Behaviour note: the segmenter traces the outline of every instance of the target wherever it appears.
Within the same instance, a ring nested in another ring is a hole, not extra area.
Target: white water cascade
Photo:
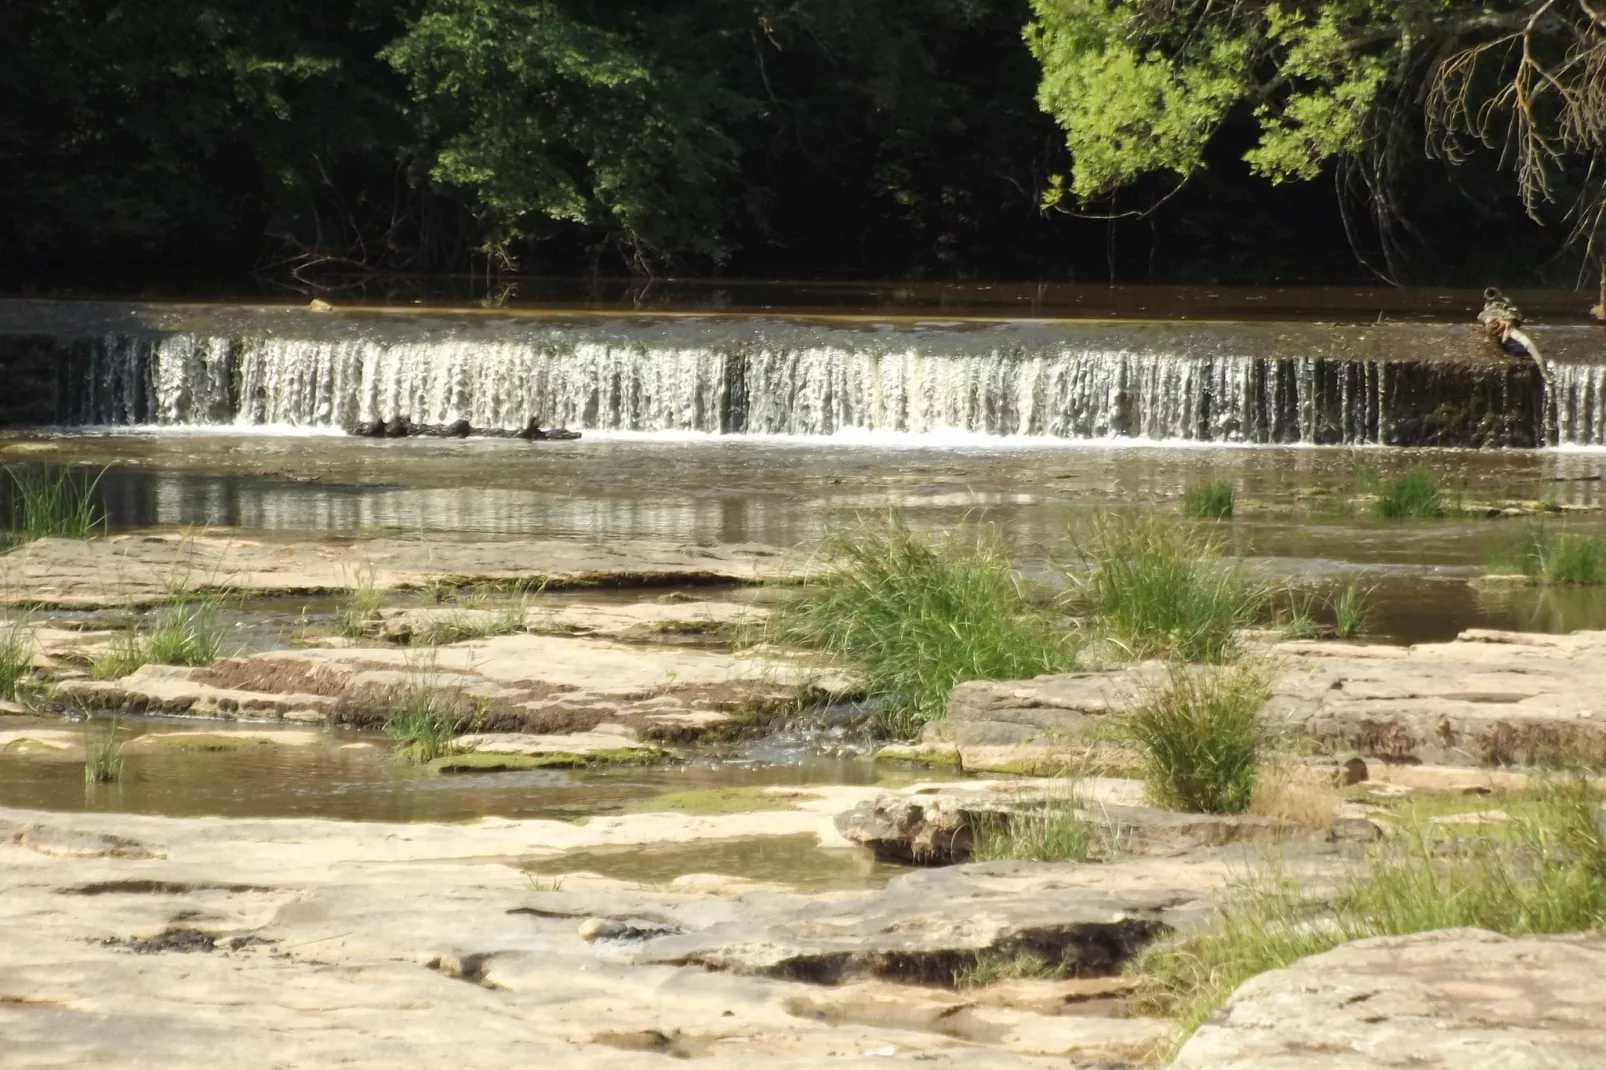
[[[319,340],[274,337],[236,338],[178,333],[150,341],[111,336],[89,349],[70,415],[76,423],[340,427],[404,416],[416,424],[442,424],[465,418],[475,427],[517,429],[533,418],[539,425],[587,430],[825,436],[849,431],[936,434],[947,432],[1083,439],[1127,438],[1237,442],[1387,442],[1390,365],[1378,362],[1181,355],[1130,348],[1019,346],[952,352],[919,345],[642,344],[556,333],[538,340],[436,338],[384,341],[366,337]]]

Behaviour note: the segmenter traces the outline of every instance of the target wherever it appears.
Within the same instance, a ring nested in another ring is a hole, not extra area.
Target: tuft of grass
[[[1036,598],[1014,570],[995,529],[927,538],[914,534],[894,516],[877,524],[864,524],[833,534],[822,548],[830,569],[808,579],[777,606],[762,633],[769,641],[823,651],[859,674],[875,702],[874,726],[883,736],[912,739],[926,723],[944,716],[949,695],[958,682],[977,679],[1018,679],[1070,669],[1076,656],[1073,637],[1057,623],[1058,609]]]
[[[31,632],[19,622],[12,621],[0,638],[0,700],[16,700],[24,683],[32,679],[33,642]]]
[[[451,742],[464,720],[454,710],[450,697],[440,689],[420,681],[408,685],[388,715],[385,724],[385,731],[399,746],[405,759],[416,764],[428,764],[448,754],[451,749]]]
[[[1312,592],[1291,588],[1285,593],[1286,603],[1277,609],[1273,625],[1282,637],[1290,639],[1304,639],[1313,638],[1320,634],[1321,628],[1315,616],[1316,597]]]
[[[1419,466],[1393,478],[1381,481],[1376,487],[1377,497],[1372,507],[1379,517],[1390,519],[1442,517],[1446,512],[1445,497],[1433,475],[1424,468]]]
[[[1037,952],[1025,948],[1009,954],[998,952],[979,953],[973,963],[955,970],[953,976],[954,987],[963,989],[984,987],[1007,980],[1028,979],[1053,979],[1065,976],[1065,969]]]
[[[25,542],[47,537],[89,539],[105,526],[105,515],[95,498],[95,490],[104,473],[104,469],[92,476],[59,466],[17,465],[0,469],[5,476],[10,536],[17,541]]]
[[[1170,668],[1168,685],[1152,690],[1122,718],[1121,729],[1142,755],[1147,792],[1156,805],[1181,811],[1231,814],[1245,812],[1251,805],[1259,765],[1269,737],[1259,712],[1270,695],[1269,673],[1261,666],[1243,664],[1220,669]]]
[[[355,639],[363,637],[368,623],[376,618],[383,603],[384,594],[378,587],[374,570],[370,567],[356,570],[350,594],[336,615],[336,628],[340,635]]]
[[[1264,618],[1272,588],[1250,576],[1242,567],[1223,561],[1227,544],[1221,535],[1205,526],[1151,514],[1127,518],[1105,515],[1097,517],[1079,549],[1087,571],[1068,577],[1081,604],[1104,633],[1138,657],[1163,653],[1185,661],[1222,662],[1236,654],[1235,633]]]
[[[980,823],[973,831],[971,859],[978,862],[1010,860],[1049,861],[1087,861],[1094,853],[1096,839],[1080,798],[1073,792],[1062,797],[1050,797],[1016,808],[1009,813]]]
[[[124,766],[120,743],[117,739],[114,726],[97,739],[86,739],[86,753],[84,769],[85,782],[90,785],[117,782],[122,778]]]
[[[1369,602],[1370,591],[1363,591],[1357,583],[1352,580],[1330,604],[1335,620],[1335,634],[1342,639],[1357,638],[1366,632],[1372,615],[1372,608]]]
[[[1503,826],[1463,826],[1455,830],[1423,823],[1403,837],[1374,848],[1368,863],[1326,903],[1271,873],[1251,878],[1220,899],[1218,924],[1211,930],[1150,946],[1127,967],[1141,979],[1140,1011],[1175,1016],[1180,1027],[1172,1052],[1246,979],[1355,939],[1464,927],[1486,929],[1510,935],[1583,931],[1606,926],[1606,847],[1598,821],[1602,794],[1586,775],[1570,775],[1541,786],[1530,812]]]
[[[525,631],[526,603],[521,599],[504,606],[492,617],[462,615],[448,617],[435,621],[412,638],[415,643],[425,645],[443,645],[467,639],[516,634]]]
[[[1550,586],[1606,586],[1606,537],[1578,533],[1556,532],[1542,522],[1533,522],[1513,538],[1501,541],[1491,548],[1488,560],[1489,571],[1523,574]]]
[[[220,656],[225,631],[218,615],[219,603],[213,598],[176,597],[155,610],[112,642],[109,647],[91,661],[90,674],[94,680],[120,679],[148,663],[195,666],[210,664]]]
[[[143,634],[145,660],[159,664],[190,666],[206,665],[217,659],[223,644],[223,628],[218,615],[219,604],[213,599],[193,599],[177,598],[159,607],[152,614],[149,627]]]
[[[1185,516],[1195,519],[1226,519],[1234,516],[1235,502],[1235,490],[1231,482],[1223,480],[1187,489],[1184,494],[1182,508]]]

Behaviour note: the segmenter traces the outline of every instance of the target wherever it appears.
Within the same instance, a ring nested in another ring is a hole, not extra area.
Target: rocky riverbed
[[[855,694],[857,681],[831,664],[750,642],[768,610],[743,585],[797,579],[804,564],[770,547],[389,538],[305,541],[133,535],[85,542],[42,540],[0,559],[15,630],[50,694],[0,708],[0,758],[74,772],[96,740],[74,717],[156,718],[121,747],[132,763],[163,755],[227,755],[235,774],[270,755],[290,764],[384,751],[375,730],[407,694],[427,689],[470,729],[418,777],[511,786],[505,791],[550,791],[598,768],[655,765],[656,786],[561,820],[482,817],[457,822],[165,816],[160,791],[120,803],[113,787],[83,787],[81,813],[0,807],[0,1064],[448,1065],[533,1059],[559,1066],[650,1067],[672,1057],[733,1066],[883,1065],[899,1059],[952,1067],[1138,1068],[1165,1049],[1176,1028],[1137,999],[1128,964],[1153,941],[1206,928],[1246,875],[1272,870],[1319,899],[1366,866],[1369,848],[1395,834],[1402,798],[1445,811],[1431,820],[1473,825],[1513,820],[1490,795],[1523,790],[1527,766],[1606,755],[1606,632],[1548,636],[1485,631],[1419,646],[1253,639],[1272,686],[1266,713],[1290,742],[1277,799],[1233,817],[1156,810],[1137,780],[1092,775],[1112,719],[1167,677],[1158,663],[958,687],[945,719],[916,744],[885,748],[860,781],[673,792],[673,770],[752,760],[740,748]],[[1251,980],[1181,1049],[1176,1066],[1266,1070],[1455,1065],[1457,1070],[1589,1066],[1606,1005],[1582,979],[1606,961],[1599,939],[1450,932],[1348,946]],[[206,665],[99,670],[149,605],[223,595],[250,599],[235,647]],[[1087,862],[975,861],[984,831],[1050,806],[1072,807],[1093,832]],[[308,600],[281,634],[252,623],[251,613],[281,621],[290,595]],[[731,860],[738,845],[771,858],[766,874]],[[813,872],[841,865],[861,878],[825,885]],[[338,605],[363,590],[375,598],[355,616]]]

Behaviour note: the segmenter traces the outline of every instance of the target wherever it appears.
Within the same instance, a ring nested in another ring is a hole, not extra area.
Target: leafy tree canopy
[[[1512,170],[1525,209],[1537,219],[1549,204],[1560,202],[1577,238],[1597,235],[1603,210],[1599,173],[1606,160],[1606,8],[1591,0],[1493,0],[1486,4],[1433,0],[1035,0],[1026,41],[1043,68],[1038,101],[1062,126],[1073,161],[1068,178],[1058,179],[1048,197],[1093,200],[1157,171],[1185,180],[1204,166],[1207,146],[1233,112],[1249,110],[1258,134],[1242,157],[1255,173],[1274,182],[1314,178],[1334,161],[1360,167],[1376,198],[1386,206],[1392,170],[1414,141],[1439,159],[1456,164],[1479,146],[1495,150]]]

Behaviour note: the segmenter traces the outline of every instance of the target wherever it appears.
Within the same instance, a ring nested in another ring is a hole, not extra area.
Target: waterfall
[[[401,416],[422,425],[465,420],[479,428],[565,427],[577,430],[811,436],[866,432],[914,435],[1034,436],[1052,439],[1402,445],[1606,444],[1606,364],[1557,364],[1548,400],[1522,364],[1398,356],[1405,334],[1287,325],[1213,325],[1160,327],[1004,325],[868,329],[761,321],[430,322],[378,319],[359,323],[329,320],[290,332],[274,321],[217,331],[115,332],[63,341],[59,419],[73,424],[339,428]],[[1439,334],[1435,345],[1453,344],[1460,335]]]

